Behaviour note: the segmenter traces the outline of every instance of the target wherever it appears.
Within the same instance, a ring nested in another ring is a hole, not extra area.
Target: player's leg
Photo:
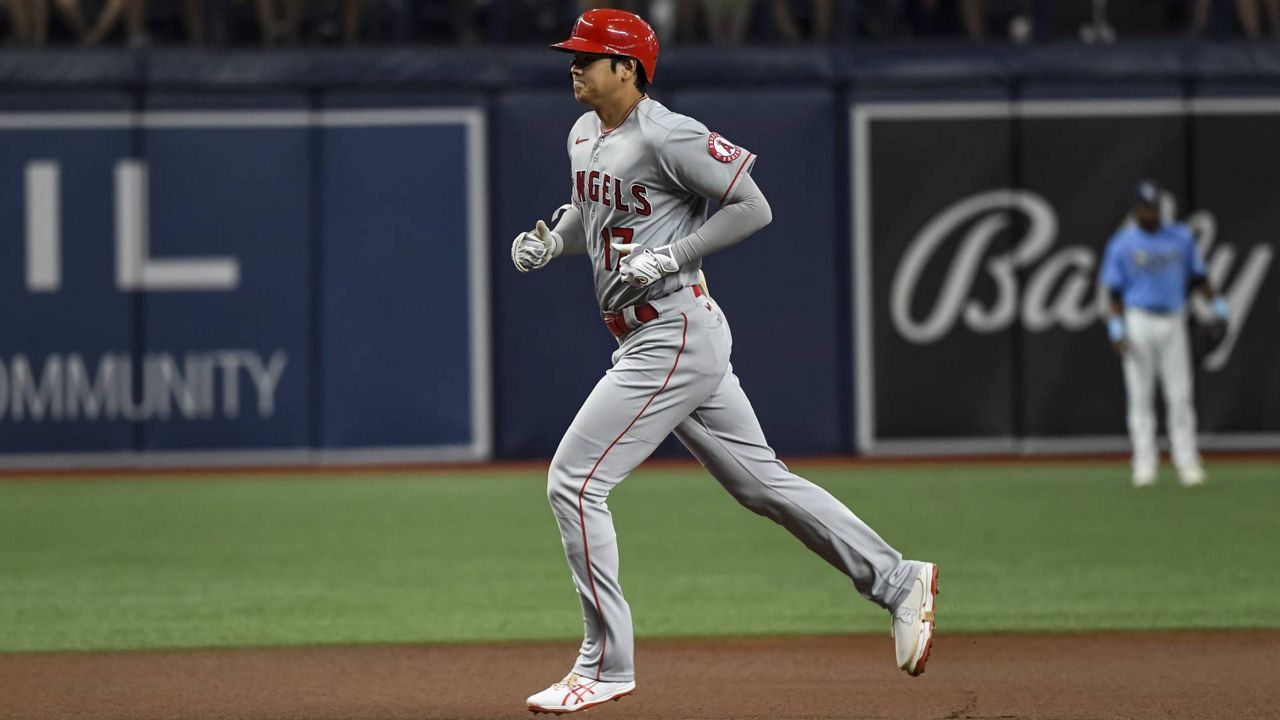
[[[1157,369],[1155,344],[1156,338],[1148,316],[1137,311],[1126,312],[1129,347],[1122,360],[1127,398],[1127,423],[1132,445],[1132,459],[1133,481],[1136,486],[1147,486],[1155,482],[1158,465],[1158,458],[1156,442],[1156,419],[1154,407],[1154,387]]]
[[[583,603],[585,636],[573,671],[581,676],[605,682],[631,682],[634,677],[633,643],[630,613],[618,580],[618,552],[612,519],[606,500],[610,491],[644,460],[672,429],[706,398],[717,385],[728,359],[701,327],[688,327],[703,320],[687,312],[655,321],[631,336],[619,351],[615,366],[600,380],[561,441],[549,470],[548,494],[576,586]]]
[[[849,577],[860,594],[891,611],[898,667],[916,676],[924,671],[932,643],[934,623],[934,596],[937,590],[937,570],[934,564],[907,560],[828,491],[790,472],[768,445],[752,407],[735,375],[730,371],[710,398],[675,429],[678,437],[730,493],[746,507],[781,524],[818,555]]]
[[[769,446],[752,407],[736,376],[731,371],[708,400],[675,429],[675,434],[731,495],[747,508],[782,525],[808,547],[848,577],[861,595],[891,611],[907,595],[921,564],[906,560],[853,512],[824,489],[789,471]]]
[[[1191,485],[1200,484],[1204,480],[1196,439],[1196,416],[1194,406],[1192,377],[1185,319],[1180,316],[1172,320],[1158,359],[1167,415],[1167,423],[1174,463],[1184,484]]]

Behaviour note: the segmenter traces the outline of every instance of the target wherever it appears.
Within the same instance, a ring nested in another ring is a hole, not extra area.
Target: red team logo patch
[[[742,149],[721,136],[717,132],[712,132],[709,137],[708,142],[708,146],[709,154],[715,159],[724,163],[730,163],[737,159],[742,154]]]

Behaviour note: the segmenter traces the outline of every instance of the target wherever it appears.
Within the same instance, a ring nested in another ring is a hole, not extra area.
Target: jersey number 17
[[[617,263],[613,262],[611,243],[616,240],[620,244],[633,244],[634,240],[634,228],[603,228],[601,232],[601,239],[604,250],[604,266],[606,271],[617,270]]]

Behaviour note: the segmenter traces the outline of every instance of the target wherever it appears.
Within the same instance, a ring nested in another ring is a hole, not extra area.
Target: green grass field
[[[580,613],[539,473],[505,470],[487,474],[237,476],[0,483],[0,651],[547,639],[581,637]],[[1280,627],[1280,465],[1222,461],[1210,464],[1210,485],[1189,490],[1178,487],[1168,472],[1153,490],[1132,490],[1121,463],[995,466],[969,464],[798,469],[848,504],[908,557],[937,560],[941,568],[938,627],[947,631]],[[849,582],[774,524],[739,507],[707,474],[690,470],[642,470],[616,490],[610,500],[620,537],[622,575],[639,635],[652,637],[776,633],[888,632],[887,614],[857,596]]]

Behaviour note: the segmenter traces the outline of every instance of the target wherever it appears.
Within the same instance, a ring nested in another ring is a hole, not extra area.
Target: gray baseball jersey
[[[748,508],[784,526],[812,550],[849,577],[861,595],[891,610],[905,598],[922,565],[904,558],[831,494],[788,470],[767,443],[753,409],[729,363],[733,337],[726,317],[717,303],[695,286],[700,260],[694,260],[649,288],[633,288],[620,281],[613,241],[659,248],[694,232],[704,222],[709,201],[722,201],[753,165],[755,157],[688,118],[671,112],[653,100],[642,99],[618,128],[604,133],[594,112],[581,117],[567,141],[574,177],[574,204],[580,212],[601,309],[634,311],[633,305],[645,302],[656,317],[634,326],[620,340],[611,367],[587,398],[557,449],[548,473],[548,496],[584,614],[584,638],[573,669],[581,676],[607,682],[634,681],[632,621],[618,577],[618,545],[607,501],[610,491],[644,461],[663,439],[673,432],[727,491]]]
[[[566,141],[572,168],[572,204],[580,211],[594,274],[596,295],[602,309],[616,310],[665,295],[697,282],[701,259],[683,265],[679,271],[646,288],[633,288],[620,280],[617,254],[609,246],[619,243],[658,248],[693,233],[705,220],[710,199],[723,201],[743,174],[749,174],[756,157],[750,152],[709,131],[702,123],[671,111],[651,98],[641,97],[620,126],[611,131],[604,130],[595,111],[582,115],[572,128]]]

